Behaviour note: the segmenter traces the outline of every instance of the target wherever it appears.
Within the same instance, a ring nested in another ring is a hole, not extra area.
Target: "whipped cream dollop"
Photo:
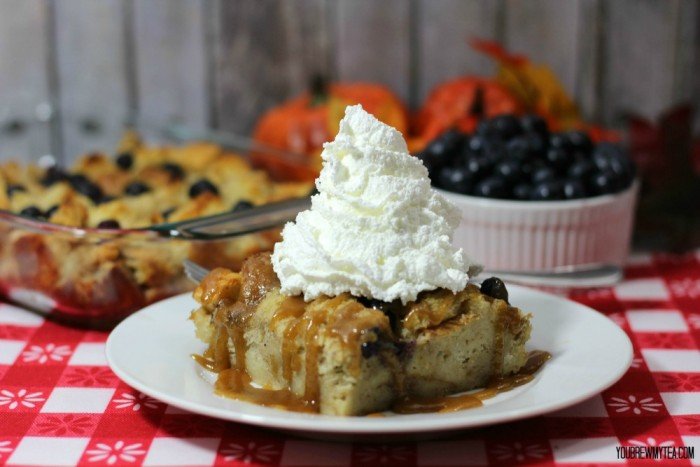
[[[420,292],[443,287],[454,292],[462,290],[468,281],[468,269],[473,265],[462,250],[452,246],[452,236],[461,219],[457,208],[431,188],[427,170],[419,159],[411,156],[400,132],[376,119],[359,105],[348,106],[335,141],[325,144],[322,154],[323,168],[316,182],[319,193],[313,197],[310,210],[299,213],[295,222],[287,223],[282,232],[283,240],[276,244],[272,256],[273,268],[280,280],[282,293],[289,295],[303,294],[305,300],[309,301],[322,295],[335,296],[344,292],[388,302],[399,299],[405,304],[416,299]]]

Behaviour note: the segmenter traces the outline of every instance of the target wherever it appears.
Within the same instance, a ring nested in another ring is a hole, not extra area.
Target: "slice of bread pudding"
[[[240,273],[217,268],[203,280],[193,295],[202,306],[192,313],[197,336],[210,347],[198,361],[219,374],[216,390],[220,394],[266,405],[333,415],[361,415],[388,410],[400,402],[413,398],[433,398],[477,388],[517,372],[525,365],[528,357],[524,346],[530,335],[529,317],[505,301],[482,294],[477,286],[469,285],[456,295],[445,289],[421,293],[416,301],[403,306],[400,302],[383,303],[342,294],[336,297],[321,297],[306,303],[300,298],[281,295],[279,282],[271,266],[269,254],[258,254],[246,260]]]

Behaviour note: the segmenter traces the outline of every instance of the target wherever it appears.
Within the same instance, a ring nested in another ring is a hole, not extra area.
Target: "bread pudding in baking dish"
[[[224,265],[237,270],[244,258],[255,252],[269,250],[279,238],[279,229],[218,241],[190,241],[159,237],[155,232],[133,230],[165,222],[174,222],[241,209],[289,198],[306,196],[313,186],[307,183],[275,183],[264,172],[255,170],[241,157],[211,143],[197,142],[179,146],[147,145],[136,134],[128,133],[114,157],[99,153],[89,154],[77,160],[73,168],[24,166],[11,162],[0,165],[0,293],[27,304],[28,291],[41,298],[32,302],[58,316],[82,321],[89,315],[91,324],[106,325],[155,300],[191,289],[183,274],[182,261],[187,257],[210,267]]]
[[[206,368],[217,372],[216,393],[269,406],[333,415],[362,415],[390,410],[402,413],[455,410],[479,405],[483,399],[528,380],[545,357],[541,354],[530,361],[525,346],[531,332],[530,317],[508,303],[507,291],[501,281],[492,277],[479,287],[468,282],[479,266],[451,244],[451,236],[460,220],[456,208],[431,188],[426,169],[418,159],[409,156],[402,134],[363,111],[360,106],[348,107],[335,141],[325,144],[322,156],[324,163],[310,209],[299,213],[294,222],[287,223],[272,254],[262,253],[248,257],[239,273],[222,268],[213,270],[198,286],[193,296],[201,306],[191,314],[199,338],[209,345],[205,353],[193,357]],[[477,394],[451,395],[487,386]]]

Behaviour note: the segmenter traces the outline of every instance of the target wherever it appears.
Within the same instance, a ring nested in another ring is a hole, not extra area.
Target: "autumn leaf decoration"
[[[583,123],[576,104],[568,95],[558,78],[548,66],[533,63],[525,56],[508,52],[497,42],[475,39],[470,42],[474,49],[486,55],[496,61],[499,66],[495,80],[508,89],[525,107],[527,111],[537,113],[545,117],[549,124],[559,129],[565,129],[575,127],[580,127]]]

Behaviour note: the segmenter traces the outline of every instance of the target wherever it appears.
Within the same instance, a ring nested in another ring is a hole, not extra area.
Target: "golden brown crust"
[[[207,311],[212,312],[217,305],[222,301],[233,302],[238,298],[241,286],[241,275],[224,268],[216,268],[210,272],[196,288],[193,294],[194,299],[201,304]]]
[[[94,227],[104,220],[115,220],[124,228],[141,228],[165,221],[179,221],[229,211],[241,200],[257,205],[292,197],[305,196],[313,186],[309,183],[293,183],[275,184],[264,172],[254,169],[241,157],[210,143],[196,142],[181,146],[145,146],[135,134],[129,133],[120,147],[132,156],[132,166],[127,169],[117,166],[116,159],[101,153],[90,153],[79,158],[70,173],[84,176],[99,187],[103,195],[100,199],[91,199],[81,194],[67,181],[58,181],[47,187],[40,183],[46,172],[34,166],[24,167],[12,161],[0,165],[0,208],[18,212],[30,205],[46,211],[54,207],[62,208],[65,203],[71,206],[60,215],[53,216],[49,221],[73,227]],[[203,192],[193,198],[189,196],[190,186],[201,180],[209,180],[219,193]],[[145,183],[150,191],[132,197],[124,191],[133,182]],[[6,189],[9,184],[22,185],[26,191],[7,196]],[[115,200],[105,202],[105,196]],[[170,214],[167,220],[163,212]]]

